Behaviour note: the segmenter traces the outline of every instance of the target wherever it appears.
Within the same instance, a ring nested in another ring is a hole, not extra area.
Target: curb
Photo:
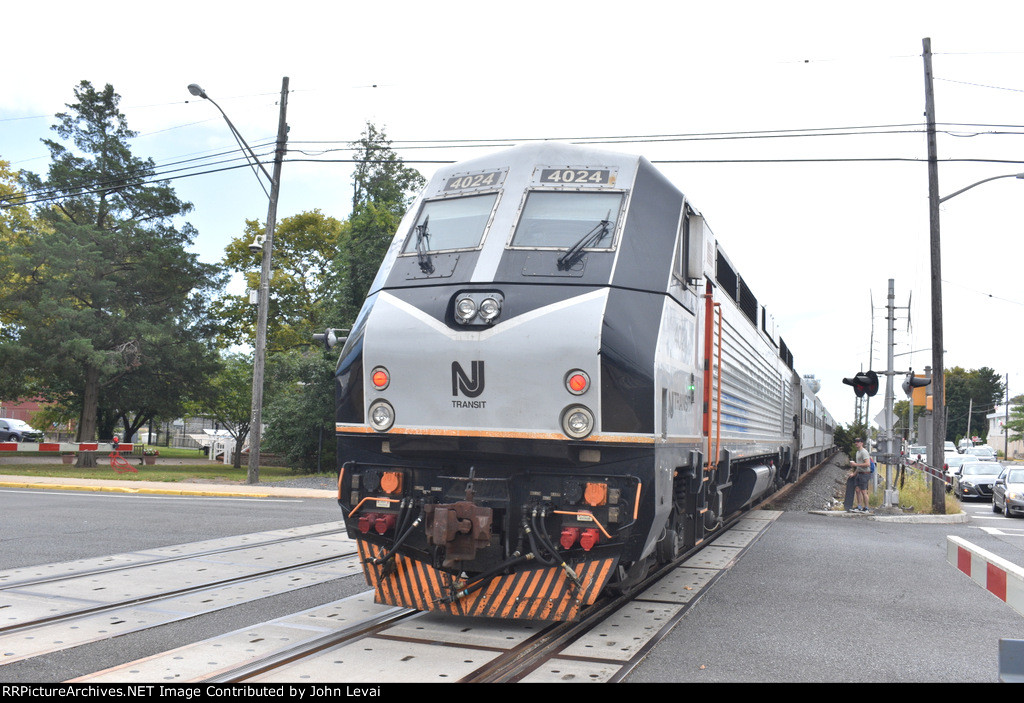
[[[89,479],[82,479],[70,482],[65,479],[56,479],[35,478],[31,480],[12,480],[16,477],[0,475],[0,488],[42,489],[131,494],[204,497],[267,498],[303,498],[336,499],[336,491],[332,490],[255,485],[235,488],[234,486],[222,484],[201,485],[193,483],[162,485],[154,483],[123,481],[117,482]]]
[[[872,514],[868,515],[838,511],[813,510],[808,512],[811,514],[852,519],[864,519],[881,522],[929,524],[964,524],[968,522],[968,516],[965,512],[949,515],[905,514],[883,515]]]
[[[14,482],[0,482],[0,487],[15,488],[70,490],[93,492],[111,492],[133,494],[179,495],[194,496],[228,496],[265,498],[272,496],[268,493],[246,493],[227,491],[214,491],[187,489],[171,489],[133,488],[118,486],[103,486],[63,484]]]

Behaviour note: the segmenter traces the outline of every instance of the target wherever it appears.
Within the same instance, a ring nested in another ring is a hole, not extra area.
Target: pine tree
[[[206,305],[210,292],[224,285],[217,267],[203,264],[186,250],[196,233],[191,225],[176,226],[176,219],[188,213],[192,206],[179,200],[168,183],[154,180],[154,161],[133,156],[128,142],[135,136],[118,107],[120,98],[110,85],[98,91],[86,80],[77,85],[68,112],[58,114],[54,132],[73,144],[73,150],[54,140],[44,140],[52,159],[46,179],[30,173],[21,174],[24,191],[51,200],[37,214],[44,224],[8,260],[15,279],[10,289],[0,290],[0,304],[14,320],[0,341],[0,367],[9,358],[39,382],[48,397],[75,404],[80,409],[79,441],[94,440],[101,392],[154,365],[174,350],[200,358],[213,352],[206,340],[213,338]],[[188,378],[173,387],[179,393]]]

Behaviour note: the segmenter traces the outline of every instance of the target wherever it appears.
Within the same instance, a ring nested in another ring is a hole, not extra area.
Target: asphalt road
[[[1024,617],[946,562],[946,535],[957,535],[1024,565],[1024,551],[985,533],[969,523],[960,525],[892,523],[828,517],[795,511],[785,512],[697,604],[627,680],[631,682],[997,682],[999,638],[1024,639]]]
[[[0,488],[0,513],[3,517],[3,528],[0,532],[0,570],[129,552],[241,534],[338,521],[341,515],[336,502],[326,498],[199,496],[183,496],[38,489]],[[332,601],[367,590],[361,575],[310,587],[188,619],[0,667],[0,680],[6,683],[59,682],[116,665],[128,659],[137,659]]]
[[[964,524],[887,523],[852,516],[826,517],[809,513],[821,500],[817,496],[809,506],[787,510],[684,616],[676,627],[626,680],[633,682],[996,682],[999,638],[1024,639],[1024,617],[946,562],[946,536],[955,535],[1024,566],[1024,541],[992,529],[1024,527],[1024,520],[993,519],[990,506],[969,506],[972,518]],[[338,520],[338,505],[331,499],[282,495],[255,498],[150,495],[0,488],[0,513],[4,516],[0,540],[0,569],[70,560],[272,529]],[[55,681],[107,667],[122,659],[126,649],[138,657],[342,597],[366,589],[360,576],[259,601],[257,607],[238,608],[3,667],[4,681]]]

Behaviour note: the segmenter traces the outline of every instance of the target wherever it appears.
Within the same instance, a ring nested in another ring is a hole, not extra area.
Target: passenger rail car
[[[403,220],[340,354],[337,376],[339,501],[349,533],[359,542],[366,576],[379,602],[469,615],[548,620],[572,620],[606,588],[625,589],[643,577],[649,567],[705,540],[729,513],[745,507],[780,483],[793,480],[831,449],[833,423],[807,382],[794,372],[792,356],[767,314],[719,246],[697,209],[643,157],[546,142],[516,148],[439,170]]]

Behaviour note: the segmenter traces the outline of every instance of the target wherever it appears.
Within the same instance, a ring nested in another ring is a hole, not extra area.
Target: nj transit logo
[[[467,375],[465,371],[458,362],[452,362],[452,392],[453,396],[463,395],[469,398],[476,398],[483,392],[485,384],[484,375],[484,361],[475,360],[471,362],[471,375]]]

